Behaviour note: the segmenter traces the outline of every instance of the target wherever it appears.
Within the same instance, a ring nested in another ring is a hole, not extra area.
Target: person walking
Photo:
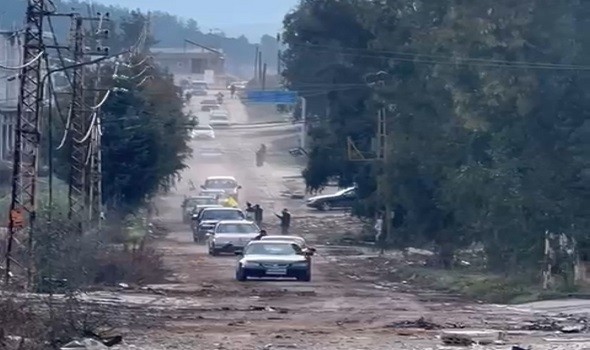
[[[280,215],[275,213],[276,216],[280,219],[281,233],[281,234],[286,235],[288,235],[291,221],[291,215],[287,208],[284,208],[281,213]]]
[[[260,227],[262,225],[263,217],[263,211],[262,207],[258,204],[257,203],[254,207],[254,218],[256,225]]]

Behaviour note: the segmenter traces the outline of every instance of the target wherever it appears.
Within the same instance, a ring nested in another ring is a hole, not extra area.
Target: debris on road
[[[108,347],[100,342],[93,339],[87,338],[85,339],[72,341],[66,344],[65,346],[61,347],[61,350],[79,349],[94,350],[99,350],[108,349]]]
[[[386,326],[388,328],[418,328],[427,330],[431,330],[442,329],[443,327],[439,325],[427,320],[423,316],[418,319],[413,321],[400,321],[392,323]]]

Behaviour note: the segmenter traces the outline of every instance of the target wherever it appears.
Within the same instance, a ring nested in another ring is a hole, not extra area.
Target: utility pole
[[[389,193],[389,188],[386,175],[387,153],[388,146],[387,141],[386,116],[386,108],[380,108],[377,113],[377,131],[375,137],[375,155],[366,157],[363,152],[358,149],[350,137],[347,140],[347,151],[349,161],[358,161],[371,162],[375,165],[377,174],[377,194],[380,204],[383,204],[383,200]],[[381,246],[381,253],[384,249],[384,243],[388,242],[392,236],[392,225],[393,213],[391,205],[389,201],[385,199],[384,208],[385,212],[383,216],[383,230],[386,236],[382,239]]]
[[[263,91],[265,90],[266,86],[266,79],[267,69],[267,65],[265,62],[263,65],[262,73],[261,86]]]
[[[85,130],[87,129],[87,109],[85,105],[84,67],[80,66],[73,69],[71,104],[68,117],[69,122],[70,150],[70,170],[68,200],[69,204],[69,208],[68,217],[80,226],[80,234],[83,230],[82,224],[85,218],[83,214],[86,203],[86,157],[87,149],[86,145],[78,141],[83,139]],[[82,64],[84,60],[85,51],[83,20],[79,15],[72,16],[71,35],[73,55],[73,60],[75,64]]]
[[[258,80],[259,73],[258,72],[258,65],[259,51],[259,47],[260,46],[256,45],[255,57],[254,66],[254,80]]]
[[[257,78],[260,83],[262,80],[262,64],[263,66],[262,59],[262,52],[260,51],[258,51],[258,78]]]
[[[26,14],[26,28],[24,33],[22,62],[23,67],[20,73],[20,91],[17,112],[13,160],[12,188],[9,221],[7,249],[5,259],[5,283],[10,283],[12,263],[19,265],[13,255],[16,235],[25,231],[28,225],[27,249],[28,253],[27,272],[27,283],[30,289],[32,285],[32,279],[35,219],[36,219],[37,201],[36,197],[38,168],[38,155],[40,139],[40,114],[42,106],[43,92],[43,87],[41,83],[41,74],[44,51],[43,34],[43,20],[47,10],[45,0],[28,0]]]
[[[92,113],[92,119],[96,120],[96,108],[88,108],[86,104],[85,66],[78,66],[74,69],[72,81],[72,98],[68,117],[69,123],[70,157],[70,171],[68,196],[69,200],[69,210],[68,215],[79,227],[80,233],[87,229],[89,222],[89,216],[86,210],[91,205],[90,198],[91,177],[89,164],[92,157],[90,138],[86,135],[91,132],[90,117]],[[72,17],[71,31],[73,59],[76,64],[83,64],[88,54],[103,55],[108,54],[108,49],[98,46],[95,51],[87,52],[84,31],[84,20],[103,22],[104,16],[84,18],[75,13]]]
[[[101,127],[101,107],[108,98],[111,90],[100,90],[101,80],[101,65],[97,63],[96,70],[96,75],[94,81],[94,89],[95,93],[93,106],[94,111],[92,123],[89,127],[90,134],[84,137],[90,137],[89,156],[89,176],[88,201],[89,203],[88,220],[91,226],[95,225],[100,231],[102,224],[102,165],[101,138],[102,134]],[[94,30],[97,40],[97,51],[101,51],[106,52],[104,47],[102,39],[107,39],[109,35],[109,31],[102,28],[103,21],[109,21],[109,14],[99,14],[101,18],[98,28]],[[104,91],[102,98],[99,93]],[[148,21],[146,27],[150,26]]]

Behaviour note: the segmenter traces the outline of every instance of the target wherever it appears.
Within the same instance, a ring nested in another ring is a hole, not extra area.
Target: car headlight
[[[308,265],[307,263],[303,262],[299,262],[291,264],[291,267],[307,267]]]
[[[260,265],[259,263],[253,262],[244,262],[243,265],[243,267],[248,268],[252,268],[259,267]]]

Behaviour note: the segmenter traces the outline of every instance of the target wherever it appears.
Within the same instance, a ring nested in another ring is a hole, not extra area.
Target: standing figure
[[[286,208],[284,209],[283,209],[280,215],[275,213],[276,216],[280,219],[281,233],[281,234],[286,235],[288,235],[291,221],[291,215],[287,208]]]
[[[246,205],[245,213],[247,221],[248,220],[255,221],[255,209],[250,202],[247,202]]]
[[[258,227],[261,227],[263,219],[263,210],[259,204],[256,204],[254,207],[254,218],[255,222]]]

